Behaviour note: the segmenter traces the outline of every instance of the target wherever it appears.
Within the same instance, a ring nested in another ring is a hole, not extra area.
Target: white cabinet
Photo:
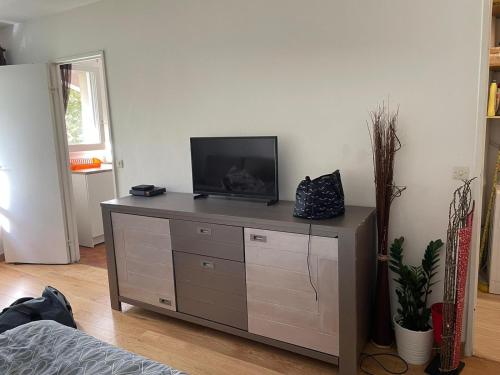
[[[74,200],[74,206],[76,211],[79,245],[87,247],[93,247],[97,244],[104,242],[104,233],[100,203],[114,198],[114,186],[112,170],[104,170],[102,171],[85,171],[73,172],[72,177]]]
[[[307,235],[245,228],[245,252],[247,291],[248,325],[249,332],[333,355],[339,356],[338,239],[312,236],[310,243]]]
[[[169,220],[165,219],[117,213],[112,213],[113,238],[117,273],[120,296],[175,311],[176,305],[172,251]]]

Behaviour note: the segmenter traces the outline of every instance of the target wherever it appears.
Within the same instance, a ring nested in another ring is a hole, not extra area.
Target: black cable
[[[381,367],[386,373],[394,375],[401,375],[407,373],[408,369],[408,365],[406,361],[398,355],[393,353],[377,353],[373,354],[365,353],[361,353],[360,358],[360,368],[363,373],[370,375],[377,375],[369,371],[365,367],[364,369],[363,365],[366,359],[371,359],[377,363],[379,367]],[[396,371],[388,369],[377,357],[392,357],[397,358],[404,367],[403,370]]]
[[[377,363],[386,373],[393,375],[401,375],[407,373],[408,369],[408,365],[406,361],[398,355],[393,353],[377,353],[373,354],[365,353],[361,353],[360,358],[360,368],[363,373],[370,375],[377,375],[363,368],[363,364],[366,359],[371,359]],[[387,368],[377,357],[392,357],[397,358],[404,367],[404,369],[399,371],[394,371]],[[307,260],[307,264],[310,284],[314,291],[315,295],[316,301],[318,300],[318,293],[316,288],[312,280],[310,265],[311,238],[312,236],[312,225],[309,225],[308,247]]]
[[[318,301],[318,294],[317,290],[312,281],[312,279],[310,267],[310,257],[312,229],[312,225],[310,223],[309,228],[308,244],[307,263],[309,278],[309,280],[312,287],[314,289],[316,301]]]

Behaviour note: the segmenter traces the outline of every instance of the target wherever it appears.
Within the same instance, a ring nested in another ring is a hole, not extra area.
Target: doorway
[[[105,255],[104,240],[104,233],[100,203],[115,198],[117,189],[113,161],[112,139],[104,56],[101,52],[70,58],[57,60],[61,72],[64,107],[65,130],[67,150],[71,169],[72,203],[77,230],[80,250],[80,261],[85,262],[89,260],[104,259]]]
[[[466,353],[480,357],[500,362],[500,175],[500,112],[498,107],[500,103],[500,92],[490,85],[494,82],[500,82],[500,60],[497,55],[500,51],[500,0],[493,0],[484,2],[483,23],[483,49],[481,53],[481,80],[478,116],[479,116],[478,139],[476,160],[479,179],[482,183],[479,187],[476,202],[479,213],[475,231],[478,233],[475,250],[471,255],[471,267],[469,289],[468,321],[467,332]]]

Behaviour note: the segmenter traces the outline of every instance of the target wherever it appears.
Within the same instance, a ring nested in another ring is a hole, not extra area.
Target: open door
[[[74,248],[75,235],[70,214],[70,192],[68,188],[67,160],[61,157],[62,153],[57,123],[61,104],[57,102],[57,91],[51,89],[51,76],[48,64],[35,64],[33,65],[19,65],[0,67],[0,224],[3,229],[3,235],[5,258],[7,262],[22,263],[67,264],[77,260],[78,254]]]

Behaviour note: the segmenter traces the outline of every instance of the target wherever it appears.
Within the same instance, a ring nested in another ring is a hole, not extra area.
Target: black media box
[[[166,192],[166,188],[162,187],[156,187],[152,185],[140,185],[139,186],[135,186],[128,192],[132,195],[137,196],[151,197],[152,196],[160,195]]]

